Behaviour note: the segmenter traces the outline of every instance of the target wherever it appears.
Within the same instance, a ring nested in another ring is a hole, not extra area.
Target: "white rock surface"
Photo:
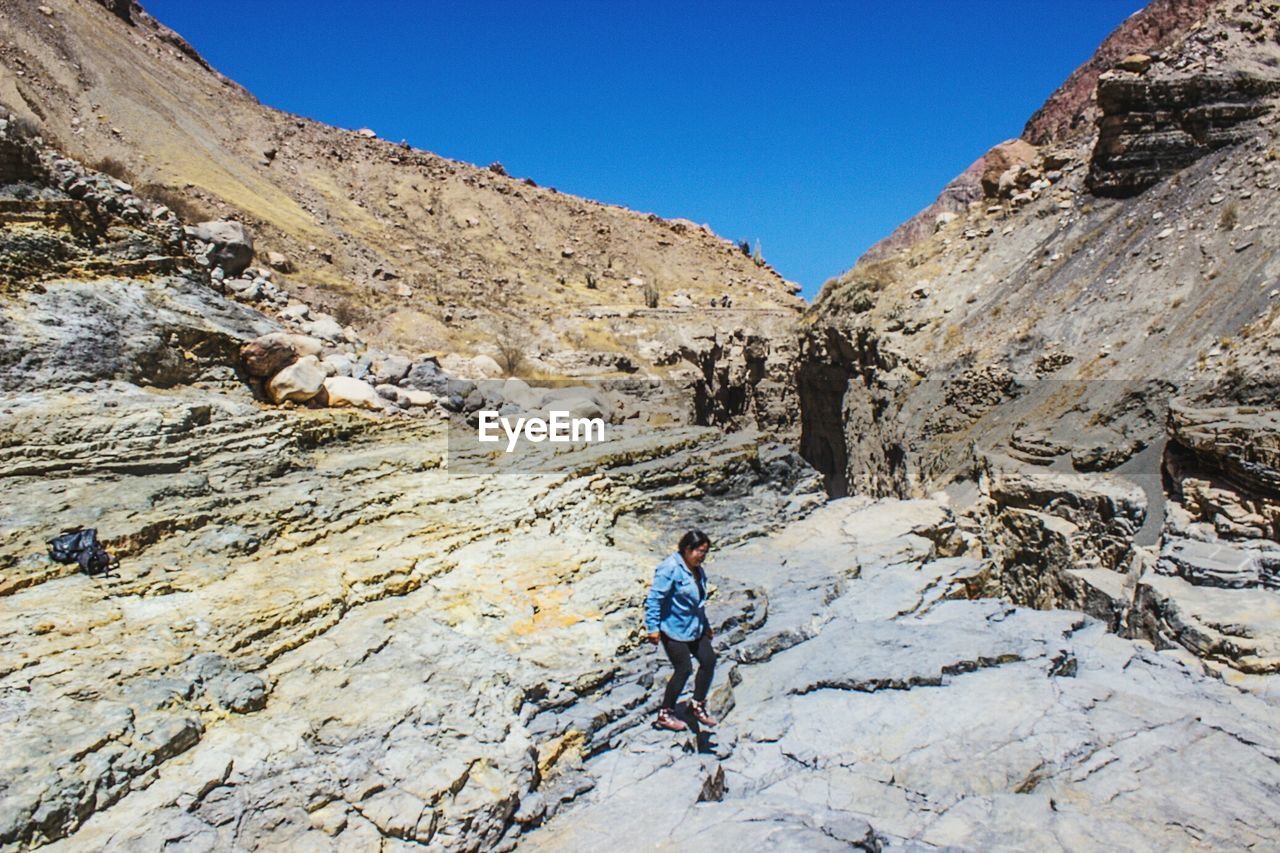
[[[335,408],[348,407],[378,410],[385,408],[386,402],[369,383],[346,376],[329,376],[322,381],[327,398],[328,405]]]
[[[324,384],[326,373],[319,359],[313,355],[309,355],[280,370],[267,384],[267,391],[273,402],[278,404],[287,400],[297,402],[305,402],[315,397],[320,391]]]

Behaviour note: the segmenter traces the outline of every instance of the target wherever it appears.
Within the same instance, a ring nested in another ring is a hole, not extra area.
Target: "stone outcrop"
[[[636,657],[635,615],[651,569],[684,525],[705,524],[726,544],[801,517],[822,501],[815,474],[787,448],[707,427],[620,422],[608,443],[550,454],[512,478],[489,460],[464,460],[449,432],[467,429],[463,397],[502,408],[521,401],[619,420],[614,398],[584,386],[536,389],[512,379],[492,390],[451,376],[434,363],[283,331],[320,313],[300,310],[278,321],[223,292],[204,248],[188,240],[174,244],[173,274],[140,276],[109,239],[87,239],[42,217],[4,223],[7,246],[19,231],[80,252],[67,267],[19,268],[0,298],[4,392],[0,405],[0,475],[7,497],[0,512],[0,687],[7,712],[0,716],[0,845],[26,848],[70,837],[72,845],[149,846],[170,843],[249,847],[321,843],[348,848],[411,840],[446,848],[492,846],[511,830],[521,802],[558,789],[540,784],[557,744],[533,718],[572,707],[615,677],[619,660]],[[44,542],[64,527],[94,525],[121,567],[95,579],[47,558]],[[177,224],[113,184],[101,187],[92,238]],[[328,408],[276,408],[262,393],[295,404],[315,391]],[[66,162],[72,180],[98,186],[99,177]]]
[[[1139,73],[1119,71],[1102,75],[1097,87],[1098,105],[1102,112],[1087,182],[1089,190],[1099,196],[1127,196],[1141,192],[1215,150],[1248,140],[1257,134],[1257,119],[1272,110],[1271,100],[1280,90],[1280,75],[1263,77],[1243,72],[1178,76],[1154,80]]]
[[[898,234],[827,285],[804,325],[797,387],[801,408],[801,453],[823,473],[830,493],[922,497],[944,488],[965,509],[963,529],[979,539],[990,566],[974,586],[1022,605],[1081,609],[1124,636],[1188,650],[1233,682],[1277,671],[1273,589],[1277,530],[1276,359],[1280,317],[1272,275],[1277,246],[1269,237],[1276,204],[1276,12],[1264,3],[1155,3],[1125,23],[1028,124],[1023,140],[999,144],[957,180],[971,189],[962,205],[949,186],[908,240]]]
[[[1154,0],[1125,20],[1099,47],[1092,57],[1072,74],[1046,101],[1027,122],[1022,137],[1034,145],[1092,136],[1099,113],[1096,93],[1100,77],[1112,68],[1125,65],[1127,57],[1137,54],[1151,55],[1174,49],[1190,34],[1200,29],[1219,4],[1212,0]]]
[[[750,586],[768,606],[762,625],[722,652],[722,667],[732,670],[712,699],[725,713],[720,726],[679,737],[617,722],[583,738],[579,755],[558,760],[588,791],[521,838],[533,850],[599,847],[624,850],[708,843],[727,848],[794,845],[809,849],[1040,847],[1072,843],[1157,850],[1183,846],[1262,843],[1277,831],[1269,806],[1280,746],[1272,705],[1204,674],[1195,658],[1109,635],[1102,624],[1075,612],[1023,610],[991,599],[965,600],[979,562],[941,554],[933,539],[945,540],[946,510],[892,501],[875,504],[849,499],[833,502],[802,523],[724,554],[727,579]],[[620,701],[628,688],[618,685],[595,699],[602,710]]]
[[[528,849],[688,847],[842,849],[1265,846],[1278,836],[1280,545],[1275,538],[1274,312],[1262,287],[1274,250],[1264,228],[1273,178],[1265,152],[1232,156],[1271,133],[1260,120],[1251,139],[1211,152],[1137,197],[1117,201],[1088,195],[1085,144],[1006,144],[964,179],[970,198],[935,218],[924,240],[835,280],[795,341],[791,310],[744,305],[719,292],[694,321],[648,277],[592,275],[587,289],[639,294],[646,307],[568,306],[548,325],[582,335],[567,351],[545,340],[521,352],[540,370],[558,358],[581,374],[566,384],[510,378],[490,353],[424,353],[367,338],[337,306],[302,300],[293,275],[218,253],[250,234],[185,233],[176,214],[126,184],[47,151],[6,161],[22,181],[0,188],[0,485],[0,845],[119,849]],[[668,666],[643,635],[639,611],[655,564],[691,526],[712,532],[710,615],[721,662],[709,703],[720,725],[674,735],[649,728]],[[481,408],[516,415],[555,409],[608,422],[609,440],[572,447],[537,445],[514,457],[471,441]],[[382,155],[445,186],[469,180],[501,196],[535,193],[496,164],[481,174],[382,142],[373,131],[323,137],[345,169]],[[95,526],[121,566],[96,578],[47,559],[44,542],[70,526]],[[258,210],[268,246],[314,271],[274,193],[256,182],[244,205]],[[132,3],[110,34],[182,48]],[[715,240],[693,224],[652,219],[652,232],[680,251]],[[296,168],[303,141],[291,137],[261,153],[263,171]],[[556,233],[554,271],[590,258],[592,244]],[[389,263],[370,274],[405,301],[423,284]],[[99,8],[53,1],[44,16],[73,29]],[[1256,41],[1265,12],[1248,5],[1233,31]],[[1231,190],[1241,222],[1204,223]],[[1156,52],[1120,63],[1140,75],[1171,63]],[[444,215],[461,197],[442,191],[421,216]],[[485,274],[533,267],[468,256]],[[782,443],[798,419],[806,462]],[[1205,26],[1213,44],[1234,39],[1218,17]],[[472,323],[480,312],[453,304],[450,322]],[[592,228],[630,220],[598,210]]]

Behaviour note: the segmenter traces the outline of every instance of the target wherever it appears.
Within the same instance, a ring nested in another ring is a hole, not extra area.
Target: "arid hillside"
[[[671,325],[708,329],[782,320],[801,310],[798,288],[727,240],[690,221],[669,220],[566,195],[505,172],[498,163],[482,169],[377,137],[371,129],[343,130],[268,108],[207,64],[185,41],[128,0],[6,0],[0,4],[0,100],[17,115],[32,120],[64,153],[132,183],[141,196],[169,204],[188,221],[233,217],[249,227],[262,260],[275,251],[285,292],[354,326],[373,342],[423,352],[493,355],[499,341],[518,337],[536,371],[560,374],[620,365],[623,372],[679,359],[680,345],[663,339]]]
[[[1120,634],[1195,653],[1211,671],[1232,682],[1280,669],[1280,453],[1280,385],[1274,365],[1280,349],[1280,142],[1276,122],[1280,91],[1280,8],[1263,2],[1157,2],[1127,20],[1031,119],[1022,137],[996,145],[946,188],[939,200],[826,285],[807,318],[798,377],[804,457],[823,471],[832,494],[949,495],[989,560],[983,591],[1023,604],[1084,610]]]
[[[868,253],[852,269],[828,282],[807,318],[806,357],[800,377],[810,455],[842,490],[906,493],[971,475],[969,444],[993,431],[1006,439],[1019,421],[1004,404],[1027,394],[1014,380],[1043,386],[1094,383],[1082,408],[1091,416],[1122,383],[1180,383],[1217,376],[1229,351],[1275,316],[1280,175],[1280,146],[1274,122],[1280,83],[1279,17],[1267,3],[1155,3],[1125,23],[1029,122],[1025,137],[996,145],[946,188],[938,201]],[[1024,423],[1024,436],[1038,429],[1076,430],[1056,443],[1070,449],[1109,448],[1108,461],[1082,462],[1085,467],[1114,468],[1164,427],[1155,421],[1065,424],[1042,412],[1042,423]],[[855,397],[917,388],[916,425],[892,416],[860,422]],[[842,408],[843,379],[858,379]],[[1150,53],[1117,54],[1117,46]]]
[[[1270,6],[1156,2],[1050,101],[1040,135],[997,147],[963,178],[924,233],[902,237],[836,280],[803,319],[781,279],[697,226],[654,220],[264,109],[126,1],[1,2],[0,134],[0,784],[0,850],[707,850],[1268,849],[1280,835],[1280,408],[1277,404],[1275,27]],[[710,531],[705,614],[719,660],[703,713],[676,731],[653,727],[671,667],[643,620],[655,569],[691,526]],[[609,420],[607,441],[535,445],[526,457],[470,442],[478,410],[534,414],[553,405]],[[533,372],[599,377],[557,383],[467,376],[525,334]],[[88,527],[119,562],[103,573],[45,545]],[[801,422],[808,465],[783,439]]]

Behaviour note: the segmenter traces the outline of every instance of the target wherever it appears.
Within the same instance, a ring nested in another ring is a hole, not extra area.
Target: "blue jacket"
[[[660,631],[673,640],[690,641],[699,638],[709,625],[704,609],[706,600],[706,575],[699,567],[704,592],[700,596],[698,585],[692,572],[677,552],[667,557],[656,567],[654,579],[645,603],[645,624],[648,632]]]

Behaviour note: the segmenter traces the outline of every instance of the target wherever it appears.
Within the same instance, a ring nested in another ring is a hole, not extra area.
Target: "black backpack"
[[[78,564],[83,572],[90,575],[108,574],[111,569],[118,566],[118,560],[114,559],[98,541],[95,528],[68,531],[48,541],[48,551],[50,558],[59,563],[68,564]]]

